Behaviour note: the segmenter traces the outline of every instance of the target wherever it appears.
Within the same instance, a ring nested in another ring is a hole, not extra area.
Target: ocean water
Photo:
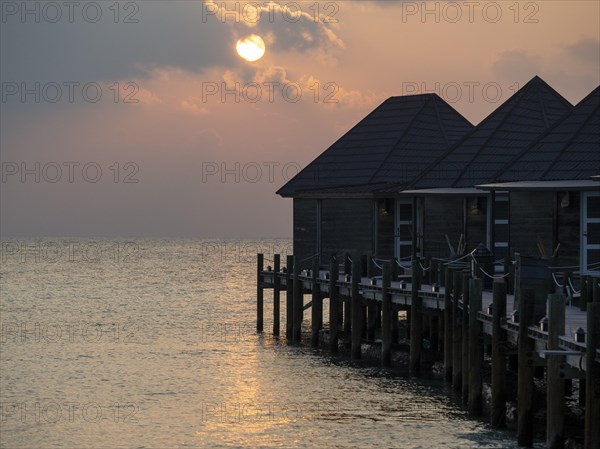
[[[287,346],[285,338],[275,339],[269,334],[272,326],[272,295],[265,291],[265,335],[255,334],[255,254],[261,250],[268,259],[274,252],[291,253],[290,240],[240,241],[46,238],[42,239],[3,239],[0,278],[0,310],[2,327],[0,361],[1,428],[0,447],[5,448],[290,448],[517,448],[514,434],[492,431],[485,422],[470,420],[439,379],[409,380],[396,370],[384,370],[369,364],[354,365],[343,355],[335,357],[304,346]],[[285,321],[285,294],[282,294],[282,325]]]

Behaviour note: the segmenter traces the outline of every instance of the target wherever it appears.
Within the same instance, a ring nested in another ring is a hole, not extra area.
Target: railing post
[[[462,279],[462,272],[457,270],[453,275],[454,297],[452,310],[453,342],[453,363],[452,361],[453,369],[453,388],[455,392],[462,392],[462,378],[463,374],[462,357],[462,333],[466,331],[467,323],[463,323],[462,311],[459,308],[459,300],[462,294],[462,288],[463,284]]]
[[[452,331],[453,333],[452,324],[452,292],[453,288],[452,281],[453,279],[452,270],[446,265],[445,276],[444,309],[444,369],[446,381],[451,382],[452,380]]]
[[[303,285],[299,278],[299,259],[294,255],[293,286],[293,339],[296,343],[301,341],[301,327],[303,316]]]

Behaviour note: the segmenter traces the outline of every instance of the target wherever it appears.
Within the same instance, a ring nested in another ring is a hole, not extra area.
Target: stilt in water
[[[422,299],[419,294],[420,286],[420,263],[418,259],[414,259],[413,264],[411,291],[411,318],[410,341],[409,368],[409,372],[411,376],[419,376],[421,368],[422,338],[423,320]]]
[[[273,336],[280,336],[280,284],[281,280],[279,276],[280,270],[280,255],[275,253],[274,258],[274,279],[273,283],[274,287],[273,292]]]
[[[451,382],[452,380],[452,303],[452,283],[453,277],[452,270],[448,267],[446,267],[445,274],[445,285],[444,302],[445,306],[444,311],[444,370],[446,381]]]
[[[391,366],[391,353],[392,331],[392,311],[391,296],[388,291],[391,280],[391,268],[390,263],[384,262],[383,266],[382,287],[382,347],[381,362],[383,366]]]
[[[264,316],[263,318],[264,298],[263,277],[262,273],[264,269],[264,258],[263,254],[258,254],[257,257],[257,333],[263,333]]]
[[[294,294],[292,272],[293,274],[294,256],[288,254],[286,261],[286,328],[286,340],[291,341],[293,337],[293,296]]]
[[[552,355],[547,357],[547,411],[546,444],[548,449],[563,449],[565,440],[564,435],[564,418],[565,398],[564,394],[565,390],[564,380],[560,375],[560,365],[565,362],[565,357]],[[548,295],[548,342],[547,344],[548,350],[560,350],[559,343],[559,337],[565,334],[565,301],[562,293]]]
[[[533,395],[534,389],[532,360],[534,348],[533,342],[528,336],[528,328],[532,323],[533,317],[534,295],[534,291],[529,289],[521,289],[519,309],[520,316],[519,320],[518,347],[518,376],[517,399],[517,438],[519,446],[529,447],[533,447]]]
[[[311,321],[311,343],[313,347],[318,347],[319,343],[319,333],[322,327],[323,303],[319,285],[317,281],[319,276],[319,256],[313,257],[312,270],[312,280],[311,284],[312,296]]]
[[[469,299],[470,305],[468,330],[469,334],[469,365],[468,370],[469,382],[468,411],[471,416],[482,416],[482,392],[483,384],[482,379],[483,355],[483,333],[482,324],[478,319],[477,315],[482,307],[482,296],[483,280],[479,278],[474,278],[469,281]]]
[[[336,284],[338,279],[338,272],[339,268],[337,260],[335,256],[331,256],[330,262],[329,298],[329,317],[330,321],[329,326],[329,347],[331,352],[337,352],[338,348],[339,332],[339,310],[340,310],[338,298],[338,293]]]
[[[362,315],[362,310],[361,299],[359,293],[359,283],[361,279],[361,265],[360,260],[356,257],[352,265],[351,294],[351,359],[361,359],[361,353]]]
[[[504,428],[506,424],[506,389],[505,385],[506,371],[505,345],[506,341],[506,332],[502,327],[502,320],[506,318],[506,308],[507,286],[505,282],[494,282],[493,286],[492,321],[492,376],[491,425],[495,428]]]

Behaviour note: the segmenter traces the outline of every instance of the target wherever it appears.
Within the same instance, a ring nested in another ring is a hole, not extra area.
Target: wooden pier
[[[491,277],[475,263],[471,265],[433,260],[413,260],[411,268],[401,267],[395,259],[378,263],[370,257],[345,257],[343,261],[332,257],[327,266],[320,265],[317,255],[312,258],[312,269],[300,271],[295,257],[287,255],[287,267],[280,268],[280,255],[274,255],[273,266],[264,267],[264,256],[257,255],[257,332],[263,332],[264,289],[273,289],[273,335],[279,335],[280,291],[286,291],[286,336],[289,342],[300,342],[305,309],[311,308],[311,345],[318,346],[322,335],[327,332],[330,351],[338,351],[338,341],[345,337],[350,344],[350,354],[353,359],[362,358],[362,342],[381,342],[381,364],[391,366],[391,346],[397,339],[398,311],[406,311],[408,318],[410,349],[408,369],[412,377],[421,373],[424,335],[428,339],[430,348],[442,353],[446,381],[451,382],[454,390],[461,393],[471,416],[483,415],[483,384],[484,348],[491,346],[491,425],[496,428],[505,427],[507,402],[506,377],[510,358],[517,360],[517,438],[520,446],[533,447],[534,429],[534,371],[544,368],[547,382],[547,447],[553,449],[564,447],[564,410],[566,384],[577,378],[585,407],[585,449],[600,449],[600,316],[600,279],[587,276],[581,279],[581,295],[566,303],[565,296],[549,283],[545,304],[546,316],[539,320],[539,286],[520,288],[510,295],[506,280],[520,275],[518,259],[516,269],[493,277],[492,289],[484,289],[484,276]],[[329,322],[326,330],[323,320],[323,298],[329,298]],[[304,295],[310,295],[312,300],[304,304]],[[565,286],[570,280],[562,277]],[[554,277],[556,288],[561,286]]]

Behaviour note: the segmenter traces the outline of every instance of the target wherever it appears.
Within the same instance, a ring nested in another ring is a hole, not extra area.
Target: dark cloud
[[[102,16],[95,24],[86,21],[81,10],[75,10],[73,24],[69,21],[68,10],[64,8],[62,19],[55,23],[47,22],[51,12],[40,13],[40,23],[36,23],[33,15],[27,15],[24,22],[19,14],[4,16],[0,34],[1,54],[0,77],[4,80],[80,81],[121,79],[144,76],[147,70],[155,67],[174,66],[193,71],[198,71],[211,66],[228,64],[233,60],[230,30],[213,21],[203,21],[202,2],[145,1],[133,2],[139,10],[120,10],[119,23],[115,23],[115,11],[110,9],[112,2],[94,2],[102,7]],[[128,14],[133,14],[128,18],[138,23],[123,23]],[[44,2],[32,2],[27,5],[40,5]],[[21,6],[25,2],[10,2]]]

